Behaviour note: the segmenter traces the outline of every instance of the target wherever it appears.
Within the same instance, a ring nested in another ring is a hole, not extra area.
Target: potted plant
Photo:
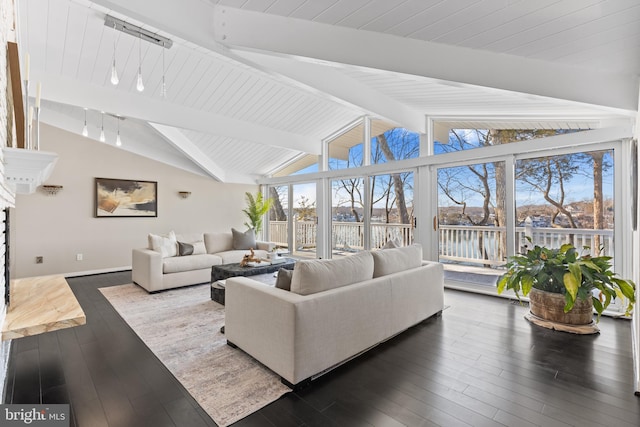
[[[263,218],[270,209],[273,201],[271,198],[264,199],[261,192],[257,192],[255,196],[249,192],[245,192],[245,198],[248,206],[242,211],[247,217],[249,221],[244,223],[249,229],[253,229],[257,235],[261,231],[262,227]]]
[[[526,254],[510,257],[507,266],[507,271],[498,279],[497,286],[499,295],[506,289],[512,289],[520,300],[520,294],[530,297],[530,313],[525,317],[532,322],[546,327],[580,333],[594,333],[599,331],[593,323],[593,308],[597,313],[597,319],[615,298],[627,298],[626,316],[631,314],[635,300],[635,284],[630,280],[620,278],[612,271],[611,256],[592,256],[588,254],[580,254],[572,244],[564,244],[558,249],[551,249],[535,245],[533,249],[527,250]],[[591,325],[591,331],[588,327],[582,331],[574,326]],[[572,325],[567,328],[561,325]]]

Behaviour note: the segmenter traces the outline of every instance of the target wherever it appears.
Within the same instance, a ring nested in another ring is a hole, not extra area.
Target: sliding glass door
[[[317,227],[316,196],[316,183],[303,183],[290,185],[274,186],[269,187],[269,196],[273,201],[269,214],[269,241],[274,242],[280,252],[303,258],[315,258],[317,250]]]

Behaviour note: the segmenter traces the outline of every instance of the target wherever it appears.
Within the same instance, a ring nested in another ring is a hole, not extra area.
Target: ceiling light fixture
[[[101,114],[101,130],[99,138],[100,142],[105,142],[106,138],[105,139],[104,126],[104,111],[102,111]]]
[[[167,93],[166,91],[165,72],[166,72],[165,67],[165,49],[162,50],[162,78],[161,89],[160,93],[162,98],[166,98]],[[163,48],[165,47],[164,41],[163,43]]]
[[[137,76],[136,89],[141,92],[144,90],[144,87],[141,70],[142,59],[141,50],[141,42],[144,41],[161,46],[165,49],[171,48],[173,44],[172,40],[151,32],[140,27],[126,22],[106,14],[105,19],[105,25],[116,30],[129,34],[139,39],[139,64]],[[114,37],[114,48],[111,77],[111,81],[114,85],[118,85],[118,79],[115,61],[116,40]],[[163,77],[161,91],[162,96],[166,96],[166,88],[164,74],[164,49],[163,51]]]
[[[119,125],[120,121],[120,117],[116,117],[117,121],[117,131],[116,142],[116,146],[120,147],[122,144],[121,138],[120,135]]]
[[[144,91],[144,87],[141,70],[142,57],[141,52],[141,43],[142,39],[140,34],[139,37],[139,64],[137,77],[137,81],[136,88],[139,92],[143,92]]]
[[[82,131],[82,136],[86,137],[88,136],[87,119],[87,108],[84,108],[84,125]]]
[[[113,85],[118,85],[119,81],[119,79],[116,66],[116,35],[114,34],[113,50],[113,54],[111,72],[111,76],[110,80]],[[116,24],[114,21],[113,25],[114,31],[116,28]]]

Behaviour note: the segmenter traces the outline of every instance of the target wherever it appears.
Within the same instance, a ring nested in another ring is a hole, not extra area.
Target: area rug
[[[127,323],[189,392],[218,425],[225,426],[243,418],[277,399],[291,389],[281,383],[279,377],[242,351],[229,347],[220,329],[224,322],[224,307],[210,299],[209,285],[201,285],[151,294],[133,284],[100,288],[102,293]]]

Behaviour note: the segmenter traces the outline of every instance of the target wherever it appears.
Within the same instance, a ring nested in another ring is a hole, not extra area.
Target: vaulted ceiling
[[[596,127],[634,120],[638,109],[638,82],[640,74],[640,3],[636,0],[258,0],[94,0],[20,0],[18,7],[20,49],[30,55],[30,82],[42,82],[42,121],[80,134],[86,112],[90,138],[97,141],[103,117],[108,144],[113,144],[118,121],[123,144],[120,148],[225,182],[251,182],[306,154],[320,154],[322,140],[362,116],[371,115],[418,132],[426,132],[427,116],[448,121],[479,120],[530,122],[587,122]],[[174,41],[168,50],[104,25],[106,14]],[[116,87],[109,82],[114,54],[120,80]],[[136,73],[141,65],[145,91],[136,91]],[[166,99],[160,93],[163,73],[168,87]]]

